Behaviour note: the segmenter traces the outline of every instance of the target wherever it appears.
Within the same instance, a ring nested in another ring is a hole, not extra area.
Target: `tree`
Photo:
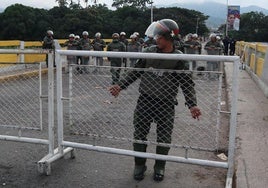
[[[152,0],[113,0],[113,2],[112,6],[117,8],[125,6],[130,6],[142,9],[144,9],[142,10],[146,9],[146,4],[148,4],[152,3]]]
[[[94,37],[96,32],[101,32],[104,38],[111,38],[112,33],[124,31],[129,36],[134,32],[139,32],[143,38],[146,28],[150,25],[151,19],[151,13],[149,9],[142,10],[133,6],[127,6],[121,7],[115,10],[109,10],[105,4],[95,4],[84,9],[78,6],[79,5],[74,3],[69,7],[65,6],[55,7],[49,10],[33,8],[18,4],[10,6],[2,13],[0,13],[0,24],[1,28],[0,33],[0,40],[14,39],[23,40],[42,40],[47,30],[50,29],[54,31],[55,38],[67,38],[70,33],[80,34],[85,30],[89,32],[90,37]],[[205,25],[206,16],[199,12],[190,10],[173,7],[174,8],[155,8],[154,13],[155,20],[158,20],[168,18],[175,20],[178,24],[182,35],[186,35],[190,32],[194,33],[196,26],[196,19],[199,18],[199,30],[198,34],[201,35],[208,31]]]
[[[266,16],[261,12],[248,12],[250,13],[245,13],[241,15],[240,24],[240,30],[238,31],[230,31],[229,34],[230,36],[235,38],[238,40],[243,40],[249,42],[267,42],[268,40],[268,35],[267,37],[268,29],[268,16]]]
[[[58,2],[59,6],[59,7],[63,7],[67,5],[68,5],[68,4],[67,0],[55,0],[55,2]]]

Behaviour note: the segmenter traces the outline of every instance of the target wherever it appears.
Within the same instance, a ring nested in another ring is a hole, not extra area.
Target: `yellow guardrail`
[[[0,41],[0,48],[9,49],[20,49],[22,41],[16,40],[9,40],[7,41]],[[37,62],[41,62],[45,61],[45,55],[43,54],[25,54],[24,57],[24,62],[31,63]],[[20,60],[19,54],[1,54],[0,59],[0,64],[1,62],[8,63],[12,63],[19,62]],[[27,49],[40,49],[42,46],[42,41],[25,41],[24,44],[24,48]],[[64,44],[67,40],[68,39],[57,39],[60,45]],[[104,39],[104,40],[106,43],[107,44],[111,42],[113,40],[111,39]]]
[[[266,53],[268,49],[268,45],[267,44],[259,43],[251,43],[242,41],[238,41],[236,44],[236,54],[240,56],[242,61],[247,65],[248,65],[253,72],[258,76],[260,77],[261,76],[263,72],[264,64],[268,62],[265,62],[265,58],[267,54]]]

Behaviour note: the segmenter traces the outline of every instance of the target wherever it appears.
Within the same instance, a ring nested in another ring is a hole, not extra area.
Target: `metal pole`
[[[63,103],[62,99],[63,95],[62,86],[62,59],[59,53],[57,51],[56,54],[56,65],[57,89],[57,113],[58,131],[58,144],[59,152],[62,156],[63,154],[63,149],[62,145],[63,137]]]
[[[238,56],[236,61],[234,61],[233,68],[233,72],[232,76],[233,80],[232,87],[232,98],[231,105],[232,103],[231,111],[229,137],[228,159],[228,167],[226,184],[226,188],[231,188],[232,186],[234,171],[235,148],[236,144],[236,138],[237,118],[237,110],[238,90],[238,86],[239,88],[238,80],[239,66],[240,60]]]
[[[199,25],[198,27],[199,23],[199,17],[197,17],[196,30],[196,32],[194,33],[198,34],[198,29]]]
[[[39,67],[39,99],[40,109],[39,111],[40,115],[39,113],[40,117],[40,130],[43,130],[43,113],[42,115],[43,108],[42,89],[42,65],[40,62]]]
[[[226,11],[226,36],[228,36],[228,0],[227,0]]]
[[[153,21],[153,1],[150,2],[151,6],[151,24]]]
[[[53,60],[54,58],[52,53],[49,53],[48,56],[48,119],[49,123],[48,121],[49,128],[48,126],[49,132],[49,154],[54,154],[54,75],[53,64]]]

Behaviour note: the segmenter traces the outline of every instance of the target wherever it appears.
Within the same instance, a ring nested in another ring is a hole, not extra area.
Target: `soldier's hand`
[[[190,109],[191,114],[193,118],[199,120],[199,116],[201,116],[201,112],[200,109],[196,106],[192,107]]]
[[[121,87],[118,85],[113,85],[108,89],[111,94],[115,97],[117,97],[119,94],[121,90]]]

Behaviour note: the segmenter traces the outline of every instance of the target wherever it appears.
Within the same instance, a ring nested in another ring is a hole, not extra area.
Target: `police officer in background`
[[[187,41],[185,41],[184,46],[184,50],[185,54],[200,54],[201,52],[201,47],[202,49],[201,43],[196,39],[198,39],[198,35],[197,34],[193,34],[189,33],[187,37]],[[192,61],[192,69],[195,70],[196,66],[196,61]]]
[[[122,58],[112,58],[108,57],[108,60],[111,62],[112,84],[116,84],[118,82],[120,75],[120,68],[118,68],[122,66]],[[107,51],[121,52],[125,52],[126,51],[126,47],[125,44],[119,41],[119,34],[117,33],[113,33],[112,36],[112,42],[108,44],[107,49]]]
[[[75,35],[75,40],[78,45],[77,48],[77,50],[81,50],[81,46],[79,46],[80,36],[79,35]],[[76,56],[78,66],[80,63],[81,65],[82,59],[82,57],[80,56]],[[78,69],[80,68],[78,67],[77,67]]]
[[[131,41],[128,43],[127,50],[129,52],[140,52],[141,50],[141,45],[137,40],[137,36],[133,34],[130,37]],[[130,67],[134,67],[134,65],[137,59],[135,58],[130,58]]]
[[[48,30],[46,33],[46,35],[43,40],[42,48],[45,49],[50,50],[54,49],[54,40],[53,36],[54,34],[52,30]],[[48,68],[48,54],[46,54],[46,65]],[[54,68],[55,66],[55,59],[54,61]]]
[[[89,38],[89,33],[87,31],[83,31],[82,33],[82,37],[79,42],[79,48],[82,50],[90,51],[94,49],[93,48],[91,44],[91,42]],[[83,56],[82,59],[81,64],[84,65],[89,65],[89,61],[90,57],[88,56]],[[88,67],[85,66],[81,68],[83,69],[85,73],[88,73]],[[80,72],[83,73],[83,71]]]
[[[191,73],[185,73],[157,71],[159,69],[184,70],[186,62],[181,60],[139,59],[135,65],[135,68],[148,68],[156,71],[143,71],[143,72],[131,70],[114,85],[109,88],[110,93],[117,98],[121,90],[125,89],[139,78],[141,79],[139,89],[140,95],[134,113],[134,118],[133,122],[134,126],[134,140],[146,141],[150,128],[150,124],[154,121],[157,125],[157,142],[170,144],[173,127],[175,113],[176,97],[180,86],[182,90],[188,107],[193,118],[198,119],[201,114],[200,110],[197,106],[194,85]],[[147,29],[145,34],[148,36],[153,36],[156,40],[157,46],[146,47],[143,52],[152,53],[178,54],[182,53],[174,48],[174,35],[178,35],[179,29],[177,23],[170,19],[164,19],[152,23]],[[134,178],[136,180],[142,180],[147,167],[146,166],[146,158],[135,157]],[[164,177],[165,167],[166,161],[160,160],[155,160],[153,179],[156,181],[162,181]],[[133,143],[134,151],[142,152],[146,152],[147,145],[142,143]],[[158,146],[156,148],[156,154],[168,155],[170,148],[167,146]]]
[[[151,36],[146,36],[146,40],[144,42],[143,46],[144,48],[149,47],[153,45],[156,45],[156,40]]]
[[[77,50],[78,48],[78,41],[75,40],[75,36],[74,34],[70,34],[69,37],[69,38],[64,44],[65,47],[66,45],[67,49],[68,50]],[[71,64],[76,64],[77,62],[77,57],[73,55],[68,55],[67,58],[67,67],[65,69],[65,73],[69,73],[69,69]]]
[[[101,38],[101,33],[99,32],[98,31],[95,35],[95,39],[93,39],[92,44],[94,51],[103,51],[106,46],[106,44],[104,40],[102,39]],[[96,57],[96,65],[99,66],[103,66],[103,57]]]
[[[126,52],[127,51],[129,50],[127,49],[129,41],[127,40],[126,33],[122,31],[121,33],[120,31],[120,34],[119,41],[125,44],[126,48]],[[126,68],[127,66],[127,58],[123,58],[123,63]]]
[[[214,33],[212,33],[209,37],[209,41],[205,44],[204,48],[207,52],[208,55],[221,55],[222,49],[223,51],[221,43],[218,41],[217,40],[217,35]],[[215,62],[208,61],[207,64],[207,70],[210,71],[219,71],[220,69],[220,62],[215,61]],[[209,74],[209,77],[213,79],[213,76]]]

